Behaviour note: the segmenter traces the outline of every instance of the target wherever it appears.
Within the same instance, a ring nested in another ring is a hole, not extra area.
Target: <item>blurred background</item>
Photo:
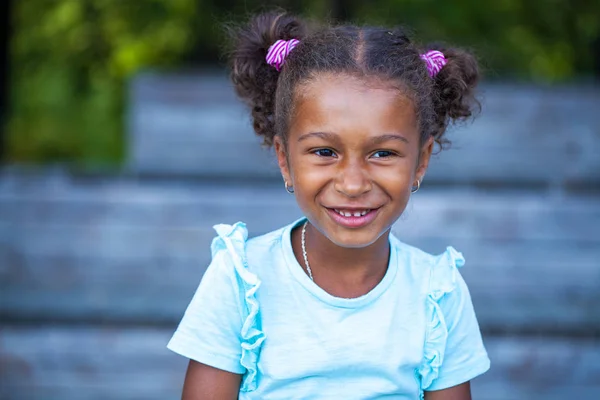
[[[452,129],[453,148],[436,156],[423,185],[394,229],[402,240],[437,254],[451,244],[466,255],[463,275],[469,285],[493,368],[473,383],[474,399],[600,399],[600,0],[500,0],[484,3],[474,0],[275,1],[199,0],[5,0],[0,7],[0,399],[179,399],[186,361],[165,348],[209,261],[213,224],[246,221],[252,236],[278,228],[300,216],[293,198],[285,192],[273,158],[253,135],[245,109],[236,100],[227,79],[222,23],[244,20],[250,12],[279,6],[306,16],[337,21],[410,26],[421,42],[441,40],[472,48],[480,57],[486,75],[480,92],[484,111],[475,121]]]

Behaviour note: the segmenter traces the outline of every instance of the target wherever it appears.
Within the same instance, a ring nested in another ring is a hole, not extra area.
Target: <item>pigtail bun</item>
[[[435,82],[434,89],[434,108],[436,116],[436,130],[433,134],[435,140],[443,147],[450,142],[443,137],[448,124],[466,120],[480,110],[480,104],[475,95],[475,89],[479,81],[480,74],[476,58],[471,54],[463,49],[451,48],[446,48],[439,46],[433,46],[427,49],[441,51],[445,56],[447,63],[434,78]]]
[[[265,59],[270,46],[278,40],[302,39],[306,34],[306,27],[304,22],[299,19],[284,12],[270,12],[254,16],[247,25],[230,29],[230,33],[234,47],[230,55],[231,77],[237,95],[250,106],[254,129],[257,135],[262,136],[264,145],[271,146],[275,135],[275,123],[274,119],[275,95],[279,73],[275,68],[267,64]]]

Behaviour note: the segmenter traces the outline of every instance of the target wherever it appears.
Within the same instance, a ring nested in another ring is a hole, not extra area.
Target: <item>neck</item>
[[[359,248],[349,248],[340,246],[334,243],[309,223],[306,229],[306,249],[310,266],[316,283],[332,294],[343,293],[347,295],[340,297],[353,297],[364,294],[377,285],[386,273],[390,255],[389,236],[389,230],[382,235],[374,242],[367,246]],[[301,226],[292,233],[292,241],[296,257],[300,265],[306,268],[301,248]]]

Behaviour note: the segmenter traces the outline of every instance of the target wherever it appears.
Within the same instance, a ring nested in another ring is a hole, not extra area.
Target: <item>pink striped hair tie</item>
[[[300,41],[296,39],[292,39],[290,40],[277,40],[268,50],[266,57],[266,62],[270,65],[274,67],[279,72],[284,63],[286,58],[289,54],[296,46]]]
[[[427,67],[429,74],[432,78],[436,76],[447,63],[447,60],[442,52],[434,50],[432,50],[420,55],[420,58],[426,62]]]

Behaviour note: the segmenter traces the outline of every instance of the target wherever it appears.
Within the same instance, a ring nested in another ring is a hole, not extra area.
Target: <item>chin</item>
[[[326,233],[326,236],[331,242],[340,247],[347,248],[355,248],[355,249],[368,247],[377,241],[386,231],[386,230],[378,234],[372,232],[355,230],[357,231],[351,231]]]

